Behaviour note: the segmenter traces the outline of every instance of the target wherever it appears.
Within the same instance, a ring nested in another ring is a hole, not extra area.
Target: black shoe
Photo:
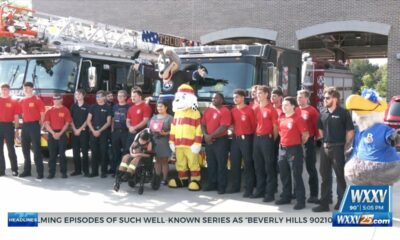
[[[251,199],[262,198],[264,197],[264,193],[257,193],[255,194],[251,194],[250,197]]]
[[[47,179],[52,179],[56,176],[53,174],[49,174],[47,177]]]
[[[328,212],[330,211],[329,206],[325,205],[319,205],[316,207],[312,208],[312,211],[315,212]]]
[[[84,177],[90,177],[90,174],[88,173],[84,173]]]
[[[12,171],[12,176],[18,176],[18,171]]]
[[[65,178],[63,179],[68,178],[67,174],[65,173],[63,173],[61,177],[61,178]]]
[[[5,176],[5,174],[6,173],[2,172],[0,173],[0,177],[3,176]]]
[[[296,203],[294,207],[292,208],[295,210],[300,210],[305,208],[305,203]]]
[[[24,172],[20,174],[19,177],[23,178],[26,177],[31,176],[31,173],[29,172]]]
[[[106,178],[107,177],[107,173],[101,173],[100,177],[102,178]]]
[[[271,202],[275,200],[274,196],[268,195],[267,195],[263,198],[263,202]]]
[[[243,194],[243,198],[250,198],[251,195],[252,197],[252,193],[250,192],[246,192]]]
[[[334,210],[339,210],[341,203],[339,202],[338,201],[334,207]]]
[[[90,174],[89,175],[90,178],[94,177],[98,177],[100,175],[92,173]]]
[[[114,191],[118,192],[120,188],[120,183],[119,182],[115,182],[113,187]]]
[[[314,203],[318,204],[321,204],[321,199],[319,199]],[[328,204],[332,204],[333,202],[331,198],[328,202]]]
[[[108,171],[107,169],[107,174],[111,174],[115,173],[115,170],[109,169]]]
[[[83,173],[79,172],[74,171],[74,172],[71,173],[70,176],[75,176],[80,175]]]
[[[218,188],[214,185],[207,185],[201,190],[206,191],[216,191],[217,189]]]
[[[309,203],[313,203],[318,204],[319,203],[319,199],[318,198],[314,196],[310,196],[307,201]]]
[[[284,199],[282,198],[276,201],[275,202],[276,205],[280,205],[289,204],[291,203],[291,199]]]
[[[36,178],[37,179],[43,179],[44,177],[44,175],[42,174],[38,174]]]
[[[239,190],[234,189],[230,189],[226,191],[226,193],[231,194],[235,193],[239,193],[241,191]]]
[[[218,190],[217,194],[218,193],[219,194],[225,194],[225,190],[224,189],[222,190]]]

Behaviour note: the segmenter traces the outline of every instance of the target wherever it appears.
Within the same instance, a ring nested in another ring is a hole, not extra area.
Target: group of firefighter
[[[310,93],[306,90],[299,90],[296,97],[284,97],[281,89],[272,89],[263,85],[255,85],[251,91],[252,101],[248,106],[245,102],[246,90],[236,89],[233,93],[234,106],[230,109],[224,105],[224,95],[220,93],[213,93],[211,105],[203,111],[201,122],[204,137],[208,176],[207,183],[203,187],[203,191],[216,191],[220,194],[240,192],[242,184],[244,186],[244,198],[261,198],[263,202],[274,202],[278,205],[290,204],[293,199],[297,201],[293,208],[297,210],[305,208],[306,193],[302,175],[304,162],[309,176],[310,195],[306,202],[319,204],[311,210],[316,212],[329,211],[329,206],[332,202],[332,168],[336,174],[338,200],[334,208],[338,209],[346,187],[343,171],[345,145],[351,141],[354,127],[349,113],[339,105],[340,94],[332,87],[324,89],[324,109],[319,113],[309,102]],[[49,164],[48,180],[54,178],[56,173],[56,163],[59,155],[61,178],[67,178],[67,162],[65,154],[67,147],[67,132],[72,128],[72,138],[74,169],[70,176],[101,177],[106,178],[108,173],[115,176],[124,164],[121,160],[123,156],[132,153],[131,147],[137,133],[150,126],[149,121],[158,115],[168,115],[168,103],[157,103],[158,114],[152,117],[153,112],[151,108],[143,99],[142,91],[134,86],[130,94],[131,100],[128,104],[128,93],[124,90],[119,90],[114,104],[113,94],[101,90],[96,93],[96,103],[92,105],[85,103],[85,92],[78,89],[75,93],[75,102],[70,109],[64,107],[61,94],[53,94],[53,106],[46,111],[42,100],[34,95],[32,82],[25,82],[23,86],[24,97],[18,102],[10,96],[10,86],[5,83],[1,84],[0,111],[0,142],[6,142],[13,176],[26,177],[31,176],[31,163],[30,152],[32,148],[38,179],[45,177],[40,145],[42,128],[48,132]],[[171,150],[159,149],[155,145],[156,158],[155,166],[156,174],[162,175],[162,183],[167,184],[168,166],[168,157],[165,153],[172,154]],[[24,163],[23,172],[19,174],[14,145],[14,130],[19,127],[19,115],[22,115],[21,140]],[[318,139],[322,139],[320,174],[322,178],[320,199],[318,173],[316,166],[316,151],[315,144]],[[0,149],[0,176],[5,176],[5,159],[2,145]],[[160,137],[168,138],[170,119],[158,133]],[[278,187],[278,175],[280,175],[282,190],[275,202],[275,197]],[[244,169],[244,184],[241,183],[242,169]],[[232,174],[228,185],[228,168]],[[89,161],[89,147],[91,151],[91,161]]]

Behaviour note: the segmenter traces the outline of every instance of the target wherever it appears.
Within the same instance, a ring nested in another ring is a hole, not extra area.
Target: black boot
[[[114,191],[118,192],[120,188],[121,177],[123,173],[119,171],[118,171],[116,176],[115,179],[114,188],[113,186]]]

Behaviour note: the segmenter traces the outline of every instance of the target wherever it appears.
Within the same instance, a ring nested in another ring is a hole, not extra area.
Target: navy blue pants
[[[90,137],[90,143],[92,154],[91,158],[91,162],[92,174],[97,175],[98,175],[99,171],[99,164],[101,167],[101,173],[106,175],[107,171],[107,163],[108,155],[107,157],[108,151],[108,144],[107,140],[108,136],[107,130],[101,133],[99,137],[94,137],[92,134]]]
[[[31,173],[31,157],[30,155],[31,147],[32,145],[34,156],[34,161],[36,166],[37,174],[39,175],[43,175],[43,161],[41,151],[40,143],[41,137],[40,126],[39,122],[35,121],[36,122],[29,122],[23,123],[21,135],[22,149],[24,157],[24,173]]]
[[[6,143],[8,151],[8,155],[11,165],[11,170],[14,171],[18,172],[17,157],[15,152],[14,143],[14,134],[15,136],[14,126],[12,122],[0,122],[0,145],[1,143],[0,152],[0,173],[5,173],[5,161],[3,145],[4,147],[4,140]]]
[[[118,167],[121,162],[123,152],[127,149],[127,145],[126,147],[128,135],[129,134],[128,130],[120,129],[115,129],[112,133],[112,141],[113,157],[111,160],[110,165],[110,169],[116,173]]]
[[[255,195],[259,195],[274,196],[275,192],[277,188],[277,175],[275,163],[273,154],[274,143],[272,135],[265,135],[261,136],[254,136],[253,153],[254,164],[256,179],[256,190]]]
[[[49,159],[48,166],[49,164],[49,173],[50,175],[54,175],[56,171],[56,167],[57,157],[59,154],[60,164],[60,171],[63,175],[67,173],[67,161],[66,157],[65,152],[67,148],[67,137],[65,133],[57,140],[49,133],[48,136]]]
[[[205,148],[206,154],[207,163],[208,177],[208,183],[209,185],[217,187],[218,191],[225,191],[227,184],[227,163],[229,147],[229,143],[227,137],[221,137],[216,139],[213,143],[209,145],[207,144]]]
[[[72,139],[73,155],[74,163],[75,167],[74,168],[76,173],[82,173],[88,174],[89,172],[89,160],[88,156],[89,146],[89,134],[88,130],[87,130],[80,132],[82,133],[78,136],[73,136]],[[82,152],[82,156],[81,158],[81,154]]]
[[[302,176],[303,166],[303,150],[301,145],[296,145],[294,146],[284,147],[280,147],[279,152],[279,158],[278,163],[279,165],[280,175],[283,187],[282,198],[286,200],[291,200],[292,192],[292,176],[293,174],[294,186],[294,192],[298,203],[305,203],[305,189],[303,180]]]
[[[316,159],[315,142],[313,137],[310,137],[306,143],[305,144],[305,155],[304,157],[306,169],[309,175],[309,179],[308,181],[310,189],[310,196],[313,197],[318,197],[318,189],[319,185],[318,180],[318,173],[316,167]]]

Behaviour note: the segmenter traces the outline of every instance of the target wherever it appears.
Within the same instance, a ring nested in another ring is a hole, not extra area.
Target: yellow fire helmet
[[[368,114],[372,112],[384,112],[387,108],[387,102],[381,99],[380,99],[378,94],[375,90],[369,89],[364,89],[361,95],[356,95],[354,94],[349,96],[346,100],[346,108],[350,110],[354,111],[358,114],[363,115]]]

